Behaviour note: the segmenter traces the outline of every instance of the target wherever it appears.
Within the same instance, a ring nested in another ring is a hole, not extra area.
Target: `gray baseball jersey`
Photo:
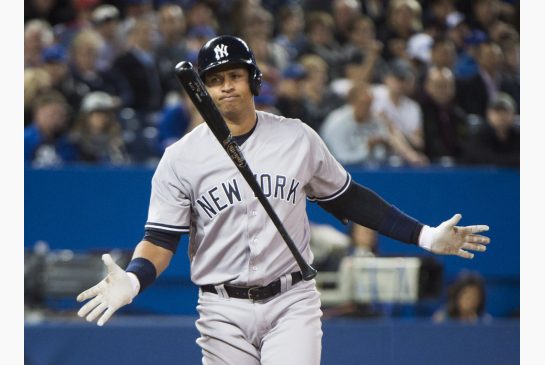
[[[166,149],[153,177],[151,198],[146,228],[186,233],[190,234],[189,256],[191,263],[191,279],[197,285],[226,283],[249,286],[263,286],[287,273],[299,270],[295,260],[281,236],[245,180],[220,145],[206,124],[202,124]],[[320,138],[310,127],[300,121],[258,111],[256,128],[251,135],[241,146],[241,150],[263,191],[291,237],[307,262],[312,262],[313,257],[309,246],[310,232],[306,209],[306,200],[330,200],[342,194],[349,186],[351,177],[329,152]]]

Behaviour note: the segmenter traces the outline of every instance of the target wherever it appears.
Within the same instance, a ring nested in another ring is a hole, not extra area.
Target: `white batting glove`
[[[476,234],[480,232],[489,231],[488,225],[477,225],[462,227],[455,226],[461,219],[461,214],[455,214],[453,217],[436,227],[424,226],[421,232],[419,240],[419,246],[433,253],[447,255],[456,255],[468,259],[474,258],[474,254],[465,250],[469,250],[481,252],[486,251],[486,244],[491,243],[488,237]]]
[[[80,302],[90,299],[78,312],[78,316],[82,317],[86,316],[86,320],[90,322],[94,321],[98,316],[102,314],[97,323],[100,327],[121,307],[132,302],[133,298],[138,294],[140,287],[137,277],[132,273],[127,273],[117,265],[109,254],[103,254],[102,259],[107,268],[108,276],[96,285],[84,291],[77,296],[77,301]]]

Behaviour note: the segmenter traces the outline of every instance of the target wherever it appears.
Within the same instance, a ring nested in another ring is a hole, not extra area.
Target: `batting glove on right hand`
[[[130,303],[139,291],[139,284],[138,280],[134,274],[126,272],[117,265],[109,254],[103,254],[102,259],[107,268],[108,276],[96,285],[88,289],[77,296],[77,301],[80,302],[90,299],[78,312],[78,316],[82,317],[86,316],[86,320],[90,322],[94,321],[98,316],[102,314],[97,323],[100,327],[121,307]]]
[[[480,232],[488,231],[489,227],[485,225],[477,225],[462,227],[455,226],[460,220],[462,216],[456,213],[453,217],[436,227],[423,226],[419,241],[419,246],[427,250],[437,254],[452,255],[456,255],[463,258],[470,259],[475,255],[465,250],[470,250],[482,252],[486,250],[486,244],[491,243],[488,237],[476,234]]]

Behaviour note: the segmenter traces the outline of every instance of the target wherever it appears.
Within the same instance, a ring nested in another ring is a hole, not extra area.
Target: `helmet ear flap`
[[[258,96],[259,95],[262,82],[262,74],[260,70],[256,67],[252,67],[252,71],[250,77],[250,90],[254,96]]]

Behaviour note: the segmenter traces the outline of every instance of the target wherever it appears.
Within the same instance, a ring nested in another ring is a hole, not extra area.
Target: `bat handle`
[[[307,263],[305,262],[302,266],[300,265],[302,273],[303,280],[308,281],[313,279],[317,274],[317,270],[315,269]]]

